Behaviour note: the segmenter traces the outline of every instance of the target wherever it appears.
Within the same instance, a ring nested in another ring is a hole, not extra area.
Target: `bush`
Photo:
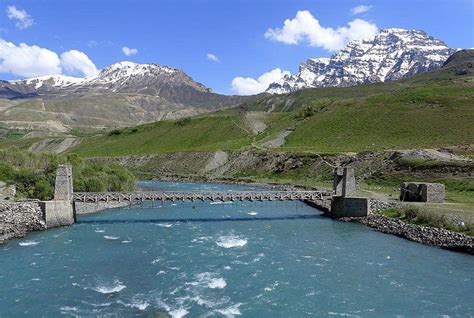
[[[4,163],[0,163],[0,180],[4,181],[8,183],[9,183],[15,179],[16,172],[14,168],[11,166]]]
[[[115,129],[111,131],[108,133],[108,136],[114,136],[119,135],[123,132],[122,131],[118,129]]]
[[[185,118],[183,118],[176,121],[175,124],[177,126],[184,126],[190,123],[191,122],[191,118],[187,117]]]
[[[77,166],[75,170],[73,168],[74,178],[74,191],[83,192],[119,191],[132,191],[135,187],[136,179],[130,171],[123,167],[117,164],[111,164],[109,165],[101,163],[96,163],[92,164],[85,164]]]
[[[401,211],[400,211],[403,218],[405,219],[412,220],[416,219],[419,214],[420,214],[420,210],[416,207],[408,206],[410,207],[403,207]]]
[[[13,149],[0,150],[0,181],[16,184],[17,190],[17,196],[21,197],[34,198],[42,200],[48,200],[53,198],[55,178],[57,166],[63,163],[70,163],[73,167],[74,191],[94,192],[111,191],[131,191],[135,189],[136,178],[129,170],[117,164],[91,163],[85,161],[74,154],[66,156],[51,154],[37,154],[12,148]]]

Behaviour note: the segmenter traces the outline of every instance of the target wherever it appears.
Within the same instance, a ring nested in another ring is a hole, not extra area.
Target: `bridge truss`
[[[166,191],[141,191],[137,192],[101,192],[97,193],[89,192],[75,192],[72,199],[76,202],[88,203],[111,202],[125,202],[162,201],[224,201],[284,201],[307,200],[322,200],[330,194],[322,191],[240,191],[218,192],[188,192]]]

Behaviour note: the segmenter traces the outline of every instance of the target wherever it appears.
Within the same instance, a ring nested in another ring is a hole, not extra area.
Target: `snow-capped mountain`
[[[52,127],[92,127],[96,128],[124,126],[195,115],[236,105],[250,99],[243,96],[227,96],[213,93],[209,88],[195,81],[182,70],[156,64],[140,64],[129,62],[119,62],[104,68],[97,74],[83,78],[55,75],[12,81],[0,81],[0,99],[11,99],[5,103],[9,106],[0,108],[0,123],[22,129],[40,125],[45,126],[45,122],[49,123],[45,129]]]
[[[34,93],[41,94],[92,92],[106,91],[107,92],[117,92],[142,93],[154,94],[158,93],[164,85],[176,87],[183,86],[187,86],[200,92],[211,92],[211,90],[203,85],[196,82],[181,70],[156,64],[141,64],[125,61],[113,64],[101,70],[98,74],[83,78],[79,78],[60,75],[53,75],[21,80],[9,81],[9,86],[12,90],[16,88],[21,92],[30,94]]]
[[[32,86],[36,89],[38,89],[42,87],[46,88],[47,87],[51,88],[54,87],[58,88],[67,87],[74,84],[79,84],[84,80],[81,78],[79,78],[61,75],[49,75],[23,80],[18,80],[10,81],[11,84],[16,85],[24,85],[29,87]]]
[[[375,37],[361,41],[352,41],[346,47],[329,58],[313,58],[301,64],[298,73],[291,75],[287,75],[281,80],[270,85],[266,92],[279,94],[292,92],[303,88],[320,87],[344,87],[367,83],[381,82],[405,78],[419,73],[433,70],[441,67],[448,57],[457,50],[451,49],[443,42],[420,31],[395,28],[382,29]]]

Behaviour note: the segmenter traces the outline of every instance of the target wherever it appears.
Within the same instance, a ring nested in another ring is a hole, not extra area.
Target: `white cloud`
[[[211,53],[207,53],[207,59],[214,62],[219,63],[220,61],[220,59],[215,55]]]
[[[267,89],[270,84],[276,82],[280,80],[286,75],[290,75],[290,71],[283,71],[278,68],[273,70],[262,75],[257,79],[251,78],[237,77],[233,79],[232,84],[232,88],[237,94],[242,95],[250,95],[257,94],[263,92]]]
[[[62,70],[60,60],[58,56],[55,52],[34,45],[32,46],[22,43],[17,46],[13,43],[0,39],[0,73],[9,73],[24,77],[31,77],[49,74],[61,74]]]
[[[341,49],[349,42],[353,40],[360,40],[374,36],[379,31],[376,25],[361,19],[355,19],[348,22],[348,26],[335,29],[321,26],[319,22],[310,12],[306,11],[298,11],[295,18],[285,20],[282,28],[268,29],[265,35],[266,38],[287,44],[296,45],[306,41],[310,46],[323,48],[330,51],[335,51]]]
[[[359,5],[351,9],[351,13],[355,15],[364,13],[368,11],[372,8],[372,6],[364,5]]]
[[[98,71],[95,65],[86,54],[80,51],[76,50],[70,50],[62,53],[60,57],[61,61],[61,65],[66,73],[74,75],[81,74],[87,76],[95,75]]]
[[[20,29],[25,29],[33,25],[34,21],[32,18],[25,10],[19,9],[14,6],[8,6],[6,10],[6,11],[8,18],[12,20],[12,19],[17,21],[16,23],[16,27]]]
[[[96,67],[86,54],[76,50],[72,50],[62,53],[60,57],[56,52],[34,45],[30,45],[23,43],[17,44],[0,39],[0,73],[7,73],[22,77],[32,77],[56,74],[85,75],[90,75],[97,71]]]
[[[130,56],[138,53],[138,50],[136,48],[132,48],[124,47],[123,46],[122,51],[126,56]]]

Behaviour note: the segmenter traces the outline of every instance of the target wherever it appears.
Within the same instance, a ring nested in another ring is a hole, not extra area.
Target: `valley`
[[[474,37],[474,0],[400,1],[271,1],[208,0],[204,1],[40,1],[17,0],[0,3],[0,269],[0,317],[123,317],[176,318],[199,317],[468,317],[474,314]]]

